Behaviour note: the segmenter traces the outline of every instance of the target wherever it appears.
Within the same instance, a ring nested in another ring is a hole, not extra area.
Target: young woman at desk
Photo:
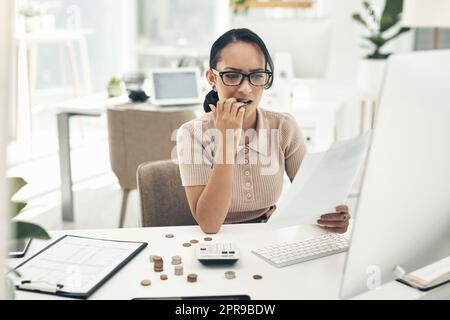
[[[260,37],[248,29],[233,29],[220,36],[211,47],[209,69],[206,73],[207,80],[212,87],[204,102],[205,115],[182,125],[178,133],[177,146],[182,181],[193,216],[205,233],[217,233],[223,223],[265,222],[275,210],[275,205],[282,192],[284,170],[292,182],[299,168],[306,151],[304,139],[296,120],[289,114],[263,110],[259,105],[264,89],[269,89],[273,81],[273,62],[265,45]],[[349,216],[347,205],[339,205],[334,213],[325,213],[317,222],[323,229],[338,233],[347,232]]]

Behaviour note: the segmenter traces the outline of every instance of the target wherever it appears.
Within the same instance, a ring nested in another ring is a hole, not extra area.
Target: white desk
[[[265,224],[244,224],[240,225],[225,225],[218,234],[212,236],[214,241],[235,242],[240,250],[240,260],[233,266],[223,266],[205,267],[194,258],[196,245],[186,248],[181,244],[192,239],[202,240],[204,235],[198,226],[127,229],[60,231],[51,233],[52,241],[65,234],[71,234],[110,239],[146,241],[150,244],[137,256],[93,294],[89,299],[131,299],[135,297],[158,297],[212,295],[247,294],[253,299],[337,299],[345,260],[345,252],[279,269],[269,264],[251,253],[251,249],[282,241],[298,240],[325,233],[320,228],[311,226],[303,226],[290,228],[283,232],[277,231],[268,236],[269,226]],[[416,299],[421,297],[421,293],[398,283],[393,283],[390,287],[373,291],[369,297],[375,299],[395,297],[399,298]],[[158,254],[164,258],[164,272],[170,276],[166,282],[159,279],[160,273],[155,273],[148,259],[150,254]],[[15,266],[50,242],[33,240],[25,259],[9,259],[9,266]],[[56,296],[22,291],[16,291],[16,299],[63,299]],[[172,255],[181,255],[184,268],[184,276],[173,276],[173,267],[170,263]],[[190,272],[198,273],[198,283],[187,283],[186,276]],[[223,273],[228,270],[235,270],[237,279],[226,280]],[[153,284],[148,287],[142,287],[139,282],[144,279],[150,279]],[[263,280],[255,280],[251,277],[255,274],[262,274]],[[164,238],[168,232],[176,236],[171,239]]]

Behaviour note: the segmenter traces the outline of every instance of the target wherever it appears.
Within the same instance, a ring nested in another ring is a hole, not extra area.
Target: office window
[[[433,48],[433,33],[432,29],[426,28],[421,28],[416,31],[415,48],[417,50],[427,50]],[[450,48],[450,29],[439,29],[439,49]]]
[[[188,1],[182,0],[154,0],[150,1],[142,0],[138,0],[138,27],[139,39],[142,44],[165,46],[196,47],[195,46],[205,47],[209,46],[214,35],[214,13],[215,1],[193,0]]]

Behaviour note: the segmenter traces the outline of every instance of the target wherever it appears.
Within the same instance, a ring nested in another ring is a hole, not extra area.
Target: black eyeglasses
[[[231,86],[237,86],[241,85],[245,78],[248,77],[250,83],[255,86],[266,86],[269,82],[272,76],[272,72],[268,71],[257,71],[246,74],[241,72],[235,71],[226,71],[220,72],[214,69],[210,69],[214,72],[213,73],[217,75],[221,78],[224,85]]]

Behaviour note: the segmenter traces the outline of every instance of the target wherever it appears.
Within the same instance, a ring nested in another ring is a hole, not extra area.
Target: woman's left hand
[[[322,215],[320,219],[316,221],[320,227],[324,230],[336,233],[344,233],[347,231],[351,217],[349,213],[348,205],[340,205],[336,207],[336,212]]]

